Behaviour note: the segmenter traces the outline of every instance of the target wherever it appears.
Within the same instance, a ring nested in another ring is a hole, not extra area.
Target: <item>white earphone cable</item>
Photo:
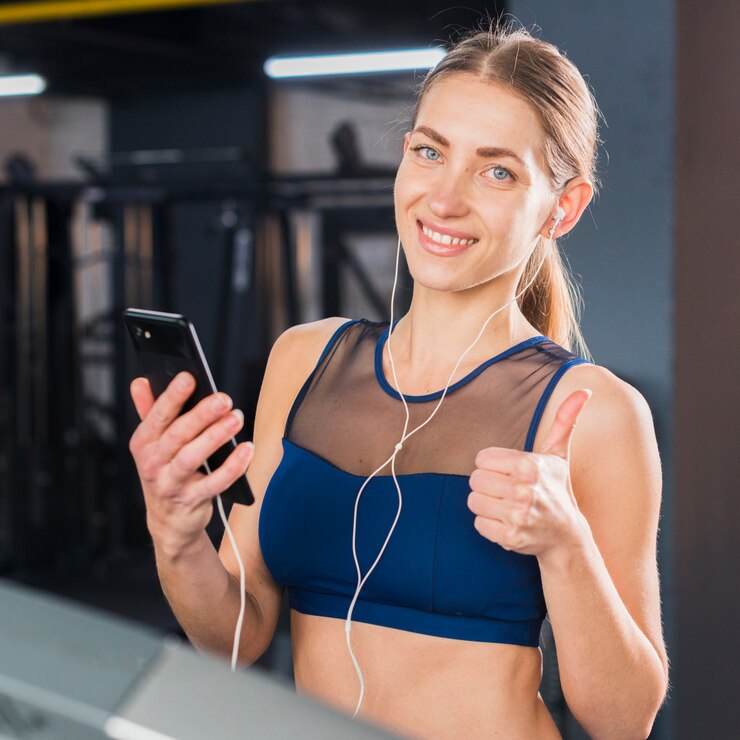
[[[236,541],[227,519],[221,495],[216,496],[217,508],[225,530],[238,564],[240,576],[240,609],[235,628],[230,666],[232,672],[236,672],[238,653],[246,606],[246,578],[244,565],[239,552]],[[209,475],[212,472],[207,461],[203,465]]]
[[[220,493],[217,497],[217,507],[227,535],[238,564],[240,576],[240,609],[236,624],[233,641],[231,661],[231,671],[235,673],[237,666],[237,660],[242,628],[244,619],[246,603],[246,583],[245,568],[238,549],[235,538],[226,517],[222,499]]]

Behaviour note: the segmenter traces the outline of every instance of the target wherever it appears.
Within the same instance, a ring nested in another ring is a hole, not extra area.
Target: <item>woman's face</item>
[[[472,74],[456,73],[438,80],[423,98],[414,129],[405,138],[404,153],[395,182],[395,211],[397,225],[411,273],[416,282],[437,290],[464,290],[516,269],[530,255],[540,233],[548,233],[557,199],[548,181],[542,149],[544,135],[537,115],[529,104],[499,85],[484,81]]]

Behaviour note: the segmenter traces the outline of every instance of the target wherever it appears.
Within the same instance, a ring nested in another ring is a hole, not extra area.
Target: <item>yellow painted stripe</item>
[[[0,6],[0,25],[30,23],[117,14],[137,13],[202,6],[240,3],[256,0],[41,0],[37,2],[19,2]]]

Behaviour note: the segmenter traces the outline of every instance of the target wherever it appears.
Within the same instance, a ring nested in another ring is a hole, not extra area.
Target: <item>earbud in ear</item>
[[[550,238],[553,238],[556,229],[566,214],[565,210],[560,206],[558,206],[556,213],[554,217],[555,222],[549,230],[549,234]]]

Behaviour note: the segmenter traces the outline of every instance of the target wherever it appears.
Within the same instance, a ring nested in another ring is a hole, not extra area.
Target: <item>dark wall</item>
[[[740,394],[737,369],[740,362],[740,258],[737,216],[740,193],[740,136],[740,97],[738,93],[740,3],[715,0],[697,5],[689,0],[677,1],[677,140],[675,164],[676,209],[675,250],[675,386],[676,500],[674,505],[676,646],[673,657],[674,672],[675,736],[680,740],[699,737],[736,738],[740,721],[736,692],[740,634],[740,535],[740,464],[739,445]]]

